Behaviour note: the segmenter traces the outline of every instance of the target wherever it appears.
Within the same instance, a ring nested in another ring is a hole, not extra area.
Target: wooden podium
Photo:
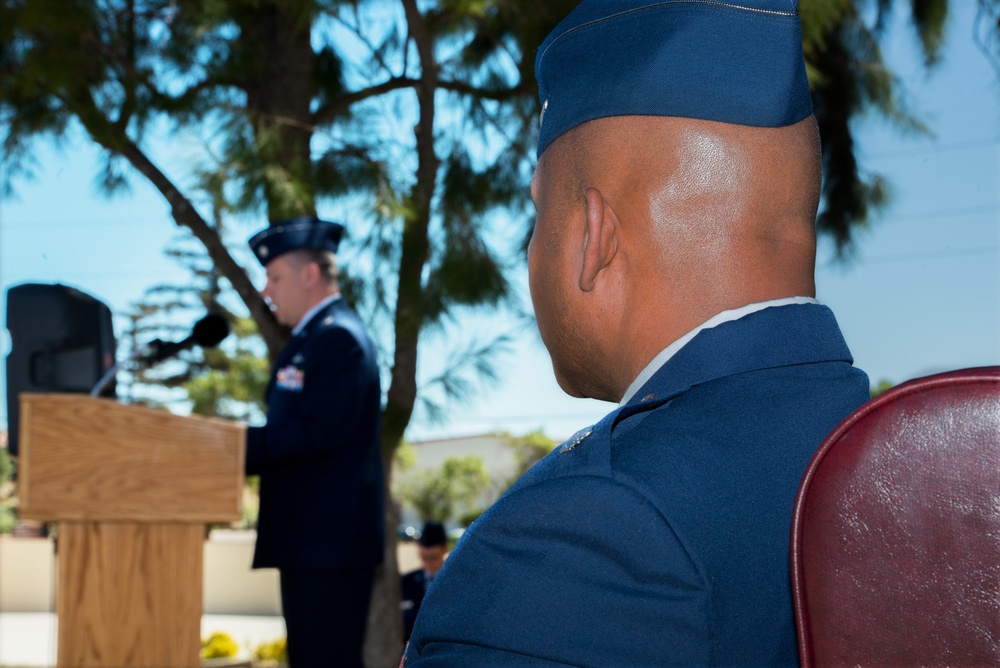
[[[206,523],[234,521],[240,517],[245,451],[245,426],[220,419],[177,416],[169,413],[76,394],[24,394],[20,395],[19,488],[21,517],[58,523],[58,570],[56,596],[59,668],[197,668],[200,664],[200,628],[203,599],[203,547]]]

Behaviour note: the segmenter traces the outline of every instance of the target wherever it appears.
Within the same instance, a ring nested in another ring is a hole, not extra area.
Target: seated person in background
[[[440,522],[428,521],[424,526],[418,541],[418,553],[423,568],[404,574],[401,579],[401,587],[404,628],[404,641],[408,641],[421,604],[428,587],[443,565],[448,551],[448,542],[444,526]]]
[[[672,1],[668,0],[583,0],[539,47],[535,63],[542,107],[537,166],[531,186],[537,217],[528,252],[529,285],[540,335],[552,358],[556,379],[568,394],[620,403],[606,418],[577,434],[533,467],[465,532],[426,595],[403,659],[407,668],[458,666],[797,666],[798,660],[790,585],[789,538],[795,494],[810,458],[828,432],[870,396],[867,376],[856,367],[832,312],[814,299],[815,221],[821,184],[821,151],[802,54],[801,30],[795,0]]]

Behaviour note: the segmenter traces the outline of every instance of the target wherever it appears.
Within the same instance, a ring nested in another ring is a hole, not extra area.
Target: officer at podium
[[[282,604],[291,666],[362,666],[362,646],[375,568],[382,561],[384,548],[383,479],[379,443],[381,392],[375,349],[357,315],[345,302],[338,289],[336,253],[343,231],[341,224],[306,217],[279,222],[255,234],[248,243],[267,273],[263,293],[279,322],[292,328],[292,337],[276,362],[266,394],[267,424],[247,429],[246,473],[260,475],[260,508],[253,568],[279,568]]]

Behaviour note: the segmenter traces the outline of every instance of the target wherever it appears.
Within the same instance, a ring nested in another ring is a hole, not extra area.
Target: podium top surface
[[[240,517],[245,451],[245,428],[242,424],[215,418],[177,416],[165,411],[123,404],[80,394],[41,394],[25,393],[20,396],[21,414],[19,469],[20,516],[31,519],[51,522],[55,520],[201,523],[233,521]]]

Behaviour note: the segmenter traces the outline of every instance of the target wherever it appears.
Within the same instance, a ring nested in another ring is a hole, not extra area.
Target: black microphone
[[[164,342],[158,338],[132,353],[127,359],[117,363],[106,372],[90,392],[90,397],[97,397],[118,371],[126,363],[141,358],[149,364],[153,364],[164,360],[183,351],[198,345],[202,347],[215,347],[229,335],[229,325],[225,317],[217,313],[210,312],[194,324],[192,334],[180,342]]]
[[[210,312],[194,324],[191,335],[179,342],[167,342],[157,339],[150,343],[150,352],[144,358],[147,363],[154,364],[174,356],[185,350],[192,349],[195,345],[205,348],[215,347],[229,335],[229,324],[225,317],[217,313]]]

